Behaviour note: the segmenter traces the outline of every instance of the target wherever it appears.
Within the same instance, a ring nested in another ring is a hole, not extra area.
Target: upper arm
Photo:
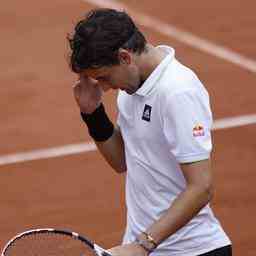
[[[180,166],[188,186],[194,186],[201,190],[206,191],[211,194],[212,194],[213,190],[213,180],[211,166],[210,159],[206,159],[206,160],[199,161],[190,163],[180,164]]]

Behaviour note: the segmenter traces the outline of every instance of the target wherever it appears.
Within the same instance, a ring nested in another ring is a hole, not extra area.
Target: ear
[[[120,49],[118,53],[118,57],[119,57],[120,64],[124,64],[128,65],[131,64],[132,58],[131,53],[128,51],[124,49]]]

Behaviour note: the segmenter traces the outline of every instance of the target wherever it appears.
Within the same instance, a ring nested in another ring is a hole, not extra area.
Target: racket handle
[[[94,249],[98,256],[113,256],[111,254],[96,244],[94,244]]]
[[[104,251],[102,254],[102,256],[113,256],[108,252]]]

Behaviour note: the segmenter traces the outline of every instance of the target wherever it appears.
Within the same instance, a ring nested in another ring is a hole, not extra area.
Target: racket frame
[[[11,244],[25,236],[32,235],[30,234],[48,233],[52,233],[65,235],[73,238],[79,240],[84,243],[88,246],[93,250],[94,250],[97,255],[100,256],[112,256],[111,254],[104,249],[98,245],[92,242],[88,239],[75,232],[70,231],[66,230],[50,228],[41,228],[37,229],[31,229],[18,234],[8,241],[6,245],[4,247],[1,253],[1,256],[5,256],[5,252],[7,249]]]

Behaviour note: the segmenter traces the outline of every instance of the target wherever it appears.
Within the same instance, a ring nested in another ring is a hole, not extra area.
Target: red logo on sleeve
[[[196,125],[193,129],[193,135],[194,137],[203,136],[205,135],[204,127],[201,125]]]

